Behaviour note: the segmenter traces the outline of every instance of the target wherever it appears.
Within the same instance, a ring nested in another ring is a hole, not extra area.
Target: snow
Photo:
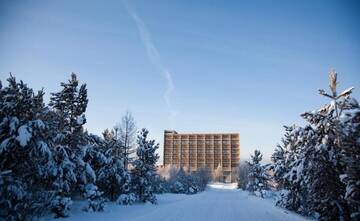
[[[43,156],[45,155],[50,156],[51,154],[51,152],[47,144],[48,143],[46,143],[43,141],[38,141],[37,144],[38,148],[40,152]]]
[[[38,119],[34,121],[33,121],[35,126],[40,129],[45,129],[45,125],[43,121]]]
[[[85,118],[82,114],[82,116],[79,116],[76,120],[76,121],[78,125],[82,125],[85,124]]]
[[[90,176],[93,181],[97,180],[96,179],[96,176],[94,171],[88,163],[86,163],[85,170],[86,168],[86,173]]]
[[[14,133],[15,132],[17,127],[19,123],[19,121],[17,117],[12,117],[10,123],[10,133]],[[8,118],[3,118],[6,119]]]
[[[339,95],[337,97],[345,96],[350,94],[354,88],[355,87],[351,87],[345,90]]]
[[[264,199],[249,195],[248,192],[236,189],[236,184],[213,183],[209,185],[207,190],[201,193],[192,195],[176,194],[165,194],[157,195],[158,200],[158,204],[154,204],[148,203],[144,204],[124,205],[117,205],[114,203],[108,203],[104,212],[91,213],[83,212],[82,209],[86,201],[74,202],[70,217],[63,220],[66,221],[79,221],[83,220],[90,221],[102,220],[111,221],[123,221],[121,220],[131,221],[167,220],[168,221],[176,220],[195,221],[199,220],[214,221],[221,221],[226,220],[231,221],[248,220],[261,221],[265,220],[278,221],[288,221],[308,220],[308,219],[286,210],[274,206],[273,199]],[[43,221],[55,220],[49,217],[39,219]]]
[[[342,181],[347,178],[347,174],[340,174],[339,177],[341,181]]]
[[[94,184],[89,184],[85,185],[85,195],[87,198],[95,194],[96,194],[97,188]]]
[[[0,147],[0,154],[4,151],[6,151],[10,140],[11,140],[11,136],[10,138],[6,138],[5,140],[1,142]]]
[[[31,132],[31,128],[30,128],[26,125],[22,125],[18,130],[18,136],[16,138],[19,142],[22,147],[25,147],[30,140],[32,136]]]

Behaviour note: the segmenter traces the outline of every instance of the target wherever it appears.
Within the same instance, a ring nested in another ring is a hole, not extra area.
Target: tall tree
[[[273,175],[274,181],[276,181],[280,188],[285,189],[281,193],[281,198],[277,201],[277,205],[293,210],[304,215],[311,215],[310,213],[306,187],[304,188],[306,180],[305,177],[308,172],[308,161],[304,160],[304,156],[306,155],[306,150],[311,150],[316,140],[315,134],[313,128],[309,126],[304,128],[294,125],[292,126],[285,126],[286,131],[285,136],[282,140],[282,145],[278,145],[278,146],[271,158],[273,162],[272,168],[274,173]]]
[[[138,158],[134,162],[134,168],[132,172],[133,176],[133,188],[140,202],[144,202],[148,201],[152,203],[156,203],[156,198],[154,194],[155,187],[154,186],[154,179],[156,176],[156,163],[159,157],[155,152],[159,148],[159,144],[155,144],[155,140],[148,140],[147,135],[148,137],[148,130],[142,129],[139,133],[137,143],[138,144],[136,153]]]
[[[51,189],[51,183],[47,178],[53,171],[51,166],[52,158],[51,150],[52,148],[52,143],[49,135],[47,122],[43,120],[45,108],[43,101],[44,92],[40,91],[35,94],[31,88],[21,81],[17,82],[13,76],[8,77],[8,86],[3,88],[0,82],[0,187],[0,220],[29,220],[35,215],[40,215],[47,206],[52,198]]]
[[[88,104],[86,84],[82,84],[78,89],[79,83],[76,74],[72,73],[70,78],[67,83],[61,83],[62,90],[59,92],[51,94],[50,102],[49,104],[58,115],[59,117],[58,123],[58,127],[60,132],[59,140],[60,144],[68,146],[72,149],[77,149],[81,145],[86,144],[86,140],[83,134],[83,126],[86,122],[85,113]]]
[[[54,120],[57,130],[57,136],[54,138],[55,146],[54,158],[58,169],[55,181],[60,188],[59,195],[59,199],[55,205],[55,211],[58,216],[67,216],[62,212],[63,202],[69,202],[65,198],[71,196],[75,191],[80,190],[84,196],[89,196],[90,209],[103,208],[94,206],[93,199],[98,198],[99,193],[95,195],[87,193],[94,191],[98,187],[92,186],[96,181],[96,175],[91,165],[90,158],[84,158],[92,148],[89,144],[87,133],[84,130],[83,126],[86,122],[85,113],[88,104],[86,84],[80,85],[76,75],[72,73],[70,78],[67,83],[61,83],[62,90],[56,93],[52,93],[49,105],[52,109],[51,110],[55,113]]]
[[[316,216],[321,220],[331,220],[335,219],[342,220],[356,220],[360,217],[359,195],[359,183],[360,165],[356,163],[360,159],[358,142],[360,110],[357,101],[349,96],[354,88],[347,89],[341,93],[337,95],[337,74],[334,72],[330,72],[330,87],[331,93],[327,93],[323,90],[320,90],[320,94],[331,99],[331,102],[318,110],[304,113],[302,116],[309,124],[304,127],[298,127],[285,136],[286,144],[284,151],[278,151],[273,154],[273,159],[276,170],[274,175],[282,182],[286,192],[278,204],[303,214]],[[291,163],[287,163],[289,158]]]
[[[121,153],[124,157],[124,164],[125,168],[128,168],[129,163],[131,163],[132,159],[131,154],[132,156],[135,152],[135,146],[137,127],[136,129],[136,124],[131,112],[127,111],[123,117],[122,118],[121,123],[117,125],[114,129],[116,138],[117,138],[120,143],[121,147]]]

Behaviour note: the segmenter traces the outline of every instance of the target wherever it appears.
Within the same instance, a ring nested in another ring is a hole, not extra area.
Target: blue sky
[[[0,80],[5,80],[10,72],[36,89],[45,88],[47,101],[50,93],[60,89],[59,82],[66,81],[72,71],[77,73],[80,80],[88,84],[89,103],[87,111],[87,127],[89,131],[97,134],[119,121],[126,110],[132,111],[139,127],[148,127],[152,136],[163,146],[163,129],[174,129],[180,132],[239,132],[241,137],[241,158],[246,160],[255,148],[260,149],[267,160],[283,134],[283,126],[294,123],[303,124],[300,113],[320,107],[327,101],[316,93],[318,88],[327,88],[328,82],[327,73],[333,67],[339,72],[340,89],[355,85],[355,97],[360,98],[360,23],[359,4],[354,1],[155,1],[20,1],[0,0]]]

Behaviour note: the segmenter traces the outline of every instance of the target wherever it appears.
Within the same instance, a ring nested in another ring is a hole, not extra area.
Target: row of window
[[[205,153],[201,151],[186,151],[182,150],[184,151],[177,151],[169,152],[165,151],[165,154],[171,155],[175,155],[181,153],[185,154],[194,155],[198,154],[202,155],[206,154],[205,155],[236,155],[239,153],[227,150],[229,151],[206,151]]]
[[[220,140],[221,141],[216,141],[212,142],[208,141],[207,142],[199,141],[173,141],[172,143],[168,141],[165,142],[165,143],[167,146],[172,144],[175,145],[203,145],[205,144],[209,146],[210,145],[222,145],[220,144],[230,145],[232,144],[237,145],[240,143],[236,141],[236,142],[228,140],[227,141],[223,140],[222,141]]]
[[[204,150],[209,150],[216,149],[214,150],[221,149],[228,149],[237,150],[239,149],[238,146],[216,146],[216,145],[212,147],[205,147],[207,146],[199,147],[200,146],[195,147],[189,146],[178,146],[168,147],[170,146],[165,147],[166,150],[175,149],[187,149]]]

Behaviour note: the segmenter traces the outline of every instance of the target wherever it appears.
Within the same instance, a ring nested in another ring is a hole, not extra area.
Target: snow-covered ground
[[[157,195],[158,201],[158,205],[153,205],[149,203],[145,204],[139,204],[127,206],[122,206],[108,203],[105,212],[90,213],[81,211],[81,209],[84,205],[84,202],[75,202],[73,206],[71,217],[63,219],[65,221],[77,221],[81,220],[92,221],[118,221],[122,220],[131,221],[148,221],[157,220],[180,221],[196,221],[200,220],[211,221],[230,221],[249,220],[262,221],[267,220],[282,221],[289,220],[287,221],[308,220],[298,215],[274,206],[274,202],[269,199],[262,199],[254,196],[250,196],[247,192],[236,189],[236,185],[230,184],[215,183],[209,185],[208,189],[201,193],[193,195],[173,194],[165,194]],[[43,218],[40,220],[52,220],[49,218]]]

